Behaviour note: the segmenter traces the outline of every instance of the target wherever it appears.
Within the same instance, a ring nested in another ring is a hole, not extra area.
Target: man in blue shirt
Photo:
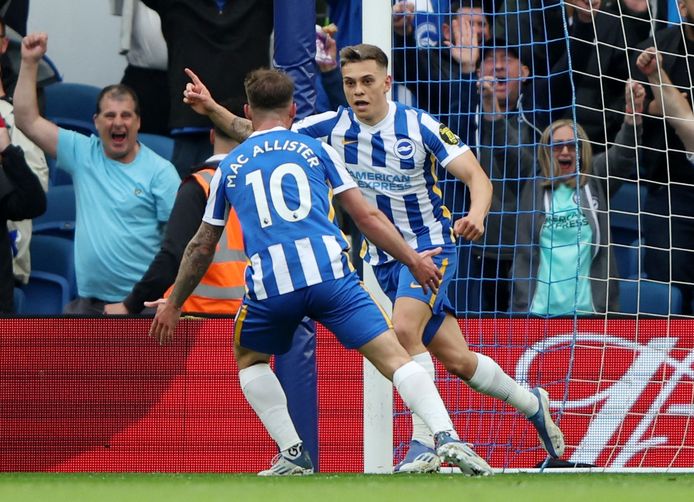
[[[36,94],[36,81],[38,62],[47,50],[47,35],[42,33],[28,35],[22,42],[22,62],[14,99],[16,125],[35,143],[49,155],[56,158],[60,167],[72,174],[76,197],[75,262],[79,298],[65,307],[67,313],[101,314],[105,304],[120,301],[144,273],[160,246],[163,225],[168,221],[180,180],[172,164],[138,142],[140,120],[136,94],[126,86],[116,85],[105,87],[98,100],[94,123],[99,135],[89,137],[59,127],[39,115]]]
[[[437,292],[441,274],[431,258],[442,250],[438,247],[417,253],[400,235],[384,214],[366,201],[334,149],[310,137],[288,131],[296,114],[291,78],[278,70],[257,70],[249,74],[245,83],[248,100],[245,111],[256,132],[222,162],[211,183],[207,208],[200,229],[188,245],[172,293],[167,301],[161,301],[149,333],[163,344],[172,338],[183,304],[211,263],[231,207],[239,216],[249,263],[246,273],[247,293],[235,321],[234,348],[243,393],[282,452],[261,476],[312,474],[314,469],[288,414],[284,392],[268,363],[272,355],[288,352],[294,331],[303,317],[308,315],[326,326],[345,347],[359,350],[385,376],[393,381],[404,402],[425,421],[435,435],[437,455],[469,474],[491,474],[491,469],[471,448],[460,441],[435,386],[423,368],[412,360],[397,340],[389,320],[360,282],[347,257],[348,246],[336,224],[331,199],[334,194],[361,230],[372,242],[406,265],[422,290]]]

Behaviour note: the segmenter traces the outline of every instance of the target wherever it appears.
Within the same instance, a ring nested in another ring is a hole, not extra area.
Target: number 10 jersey
[[[240,221],[244,239],[244,248],[249,260],[246,276],[248,295],[255,300],[261,300],[348,275],[353,270],[347,255],[348,245],[336,223],[331,196],[356,186],[338,154],[329,146],[307,136],[278,127],[270,130],[255,132],[222,161],[211,183],[209,197],[203,221],[216,226],[224,226],[230,206],[234,207]]]

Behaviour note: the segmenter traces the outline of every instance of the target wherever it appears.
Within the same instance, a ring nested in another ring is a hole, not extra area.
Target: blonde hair
[[[538,148],[538,159],[542,175],[547,179],[543,182],[543,186],[550,186],[556,181],[567,185],[574,188],[576,187],[576,177],[572,176],[561,180],[556,180],[556,165],[553,169],[554,160],[551,151],[553,143],[553,135],[556,130],[565,126],[575,131],[575,136],[578,143],[576,162],[580,172],[579,181],[579,186],[584,186],[588,180],[588,176],[592,171],[592,147],[584,128],[570,119],[562,119],[556,121],[551,124],[543,131]]]

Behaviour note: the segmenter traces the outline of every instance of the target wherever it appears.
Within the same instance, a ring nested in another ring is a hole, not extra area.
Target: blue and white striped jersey
[[[342,157],[348,170],[367,199],[387,215],[411,247],[420,251],[440,246],[452,248],[454,244],[449,211],[443,204],[440,190],[437,186],[436,161],[445,167],[450,161],[469,150],[452,131],[424,111],[395,102],[389,102],[389,112],[382,121],[372,126],[360,122],[350,108],[341,107],[335,112],[329,112],[309,117],[295,123],[292,129],[330,144]],[[372,266],[394,260],[391,256],[369,243],[365,259]]]
[[[312,138],[279,127],[269,130],[256,132],[226,157],[221,163],[211,182],[210,193],[203,221],[216,226],[224,226],[230,205],[234,207],[241,223],[246,254],[249,258],[249,265],[246,270],[246,285],[249,297],[258,300],[291,292],[318,283],[343,277],[353,270],[347,254],[348,245],[334,220],[334,211],[331,203],[332,195],[356,187],[335,149]]]

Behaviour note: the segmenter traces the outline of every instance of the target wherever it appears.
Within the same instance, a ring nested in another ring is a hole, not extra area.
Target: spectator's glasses
[[[576,150],[577,143],[574,139],[569,141],[555,142],[550,145],[553,151],[558,153],[563,151],[565,147],[571,152],[575,152]]]

